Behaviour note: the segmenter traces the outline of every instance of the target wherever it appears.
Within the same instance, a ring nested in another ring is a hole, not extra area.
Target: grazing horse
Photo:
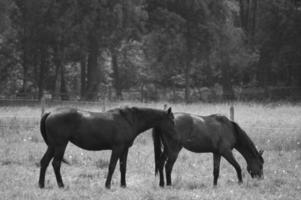
[[[234,148],[240,152],[247,162],[247,169],[252,178],[257,177],[259,178],[263,176],[263,165],[264,161],[262,157],[263,150],[258,152],[251,140],[238,124],[221,115],[201,116],[183,113],[174,113],[175,119],[175,128],[176,134],[172,134],[166,133],[159,125],[153,129],[153,135],[155,154],[155,173],[156,175],[159,171],[160,179],[159,185],[163,187],[164,182],[163,168],[165,164],[166,179],[167,185],[171,185],[171,175],[172,169],[180,151],[183,147],[192,152],[200,153],[213,152],[213,163],[214,167],[213,172],[214,177],[213,184],[217,186],[217,182],[219,175],[221,155],[223,156],[236,170],[239,183],[242,183],[242,179],[241,168],[232,153],[232,149]],[[161,149],[163,145],[163,153]]]
[[[134,139],[141,133],[155,126],[163,127],[164,131],[174,134],[174,117],[170,107],[167,111],[148,108],[133,108],[114,109],[101,113],[84,111],[76,109],[59,109],[43,115],[41,120],[40,127],[42,136],[48,147],[46,152],[42,158],[40,164],[41,164],[39,182],[39,187],[43,189],[45,180],[45,173],[50,161],[53,157],[52,163],[56,178],[59,187],[64,187],[60,171],[61,162],[68,142],[70,141],[77,146],[86,150],[98,151],[99,150],[112,150],[105,187],[109,189],[111,185],[111,180],[116,164],[119,158],[121,177],[121,186],[126,188],[126,166],[128,151],[129,147],[133,144]]]

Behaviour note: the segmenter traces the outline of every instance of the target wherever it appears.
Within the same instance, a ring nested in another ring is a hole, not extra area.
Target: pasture
[[[119,188],[120,180],[119,163],[116,167],[113,177],[111,190],[105,189],[104,185],[110,155],[110,151],[101,151],[93,152],[83,150],[69,143],[64,157],[70,162],[71,166],[63,164],[61,171],[65,185],[65,189],[58,189],[51,163],[46,172],[45,190],[38,188],[39,162],[46,149],[46,145],[41,137],[39,126],[41,111],[39,106],[14,106],[0,107],[0,199],[124,199],[134,200],[139,199],[166,199],[170,200],[185,199],[294,199],[301,199],[301,104],[275,104],[235,103],[235,120],[243,128],[258,147],[265,150],[263,156],[265,160],[264,169],[264,180],[252,180],[246,170],[246,163],[241,155],[234,151],[236,157],[243,170],[243,184],[238,185],[235,169],[222,158],[219,182],[217,187],[213,188],[213,167],[212,154],[197,154],[182,150],[176,163],[172,174],[173,186],[162,188],[158,186],[159,178],[154,176],[154,161],[153,144],[150,130],[138,136],[133,145],[129,150],[127,172],[127,188]],[[229,104],[193,104],[189,105],[179,104],[171,105],[174,112],[188,112],[203,115],[217,113],[229,116]],[[124,103],[108,106],[132,105],[162,108],[164,103],[145,104],[137,103]],[[101,106],[93,105],[75,105],[69,105],[92,111],[102,111]],[[48,107],[46,111],[53,109]]]

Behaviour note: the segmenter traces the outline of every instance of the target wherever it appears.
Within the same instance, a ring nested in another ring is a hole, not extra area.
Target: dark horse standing
[[[231,152],[233,148],[237,149],[245,159],[247,163],[247,169],[252,177],[263,177],[263,165],[264,161],[262,157],[263,150],[258,152],[251,140],[244,131],[240,128],[238,124],[223,116],[218,115],[202,116],[194,115],[183,113],[174,113],[176,134],[174,135],[167,133],[159,126],[153,129],[153,134],[155,153],[155,163],[156,167],[155,172],[160,174],[160,181],[159,185],[163,187],[164,183],[163,167],[165,166],[167,185],[171,185],[171,175],[172,169],[180,151],[183,147],[190,151],[198,153],[209,152],[213,153],[214,170],[213,171],[214,179],[213,183],[217,186],[217,180],[219,176],[220,160],[222,156],[236,169],[238,180],[241,184],[242,180],[241,168]],[[163,152],[160,150],[163,144]]]
[[[107,178],[105,185],[109,189],[111,185],[111,180],[118,158],[120,163],[121,179],[121,186],[126,187],[126,166],[128,150],[132,144],[137,135],[155,126],[163,127],[164,131],[174,134],[174,117],[170,107],[167,111],[148,108],[141,108],[131,107],[133,108],[114,109],[101,113],[91,112],[74,109],[59,109],[43,115],[40,126],[42,135],[48,147],[46,152],[41,160],[39,183],[40,188],[44,187],[46,168],[53,157],[52,163],[56,178],[59,187],[64,187],[60,171],[61,162],[67,145],[69,141],[83,149],[96,151],[99,150],[112,150]]]

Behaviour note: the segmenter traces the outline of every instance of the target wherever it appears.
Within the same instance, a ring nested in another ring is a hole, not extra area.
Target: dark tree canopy
[[[95,100],[108,95],[112,98],[120,99],[125,98],[128,91],[139,91],[142,99],[145,94],[156,99],[161,94],[172,94],[176,100],[178,91],[182,91],[182,99],[188,102],[194,99],[195,91],[199,94],[206,88],[213,89],[219,87],[223,90],[223,99],[235,99],[235,88],[254,88],[266,91],[270,88],[301,88],[301,0],[280,0],[276,1],[262,0],[192,0],[188,1],[178,0],[89,0],[85,1],[75,0],[54,1],[46,0],[0,0],[0,97],[20,97],[40,98],[45,94],[51,94],[53,98],[65,99],[76,98]]]

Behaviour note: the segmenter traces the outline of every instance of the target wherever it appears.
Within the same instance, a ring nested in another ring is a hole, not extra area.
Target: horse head
[[[248,164],[247,169],[248,173],[250,174],[252,178],[256,178],[260,179],[263,178],[263,167],[264,161],[262,156],[263,154],[263,150],[259,150],[256,157],[252,159],[251,160]]]

